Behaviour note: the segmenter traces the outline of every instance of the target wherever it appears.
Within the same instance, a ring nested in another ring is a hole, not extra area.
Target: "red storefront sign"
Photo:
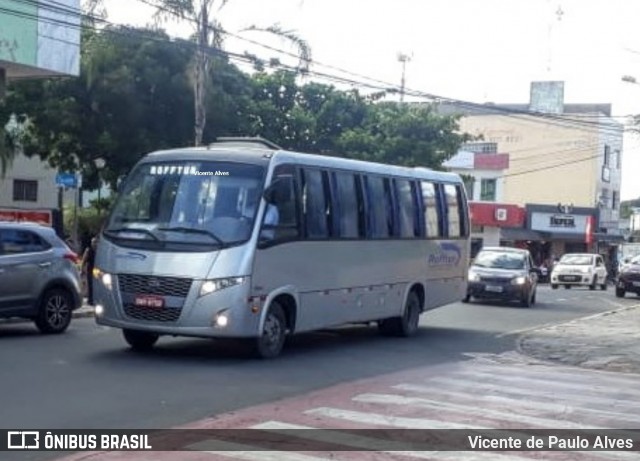
[[[471,220],[472,225],[494,227],[506,227],[511,228],[524,227],[526,214],[525,209],[516,205],[496,203],[470,202],[469,204],[470,208]]]
[[[53,225],[51,211],[47,210],[26,210],[4,209],[0,209],[0,221],[19,222],[31,222],[51,226]]]

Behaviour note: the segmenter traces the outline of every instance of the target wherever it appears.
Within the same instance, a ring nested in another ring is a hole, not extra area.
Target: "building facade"
[[[460,130],[477,136],[483,141],[470,144],[476,155],[495,155],[499,151],[509,158],[505,168],[489,176],[484,169],[467,170],[474,178],[474,188],[480,182],[480,192],[473,190],[473,199],[482,202],[497,202],[526,208],[525,219],[521,230],[501,228],[501,240],[503,244],[528,245],[543,258],[571,251],[597,251],[606,254],[623,238],[619,226],[623,126],[611,117],[611,104],[564,104],[564,82],[533,82],[529,104],[488,105],[460,108],[454,105],[440,104],[441,113],[461,113]],[[487,191],[492,188],[499,192],[493,198]],[[464,174],[455,162],[450,168]],[[468,145],[462,147],[462,153],[471,149]]]

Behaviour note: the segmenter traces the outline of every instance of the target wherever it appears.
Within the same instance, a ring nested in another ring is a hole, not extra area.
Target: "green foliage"
[[[458,134],[458,118],[451,116],[439,116],[431,105],[410,105],[385,102],[371,105],[363,125],[357,128],[345,131],[338,137],[338,145],[346,155],[363,160],[411,166],[420,166],[440,169],[442,162],[453,156],[461,144],[470,139],[470,135]]]
[[[0,122],[14,112],[28,129],[22,143],[27,155],[38,155],[60,170],[82,171],[85,188],[97,189],[100,177],[114,188],[118,178],[126,175],[141,156],[153,150],[191,145],[193,137],[192,43],[171,42],[162,30],[120,28],[99,31],[84,30],[81,73],[80,77],[16,82],[10,87],[5,106],[0,105]],[[211,71],[206,82],[207,93],[206,108],[208,124],[203,138],[211,140],[218,136],[262,136],[288,149],[319,154],[344,156],[378,162],[437,168],[471,137],[458,133],[458,118],[438,115],[431,105],[415,105],[380,102],[381,95],[363,96],[356,90],[342,91],[333,86],[312,82],[300,84],[297,73],[271,70],[247,75],[222,57],[211,59]],[[99,172],[94,163],[95,158],[104,158],[107,164]],[[0,148],[0,159],[8,157]]]
[[[78,236],[89,235],[93,236],[98,234],[106,218],[105,213],[101,213],[95,208],[78,208],[77,212],[78,226]],[[73,235],[74,219],[74,211],[72,206],[68,206],[64,208],[63,215],[63,227],[65,235]]]

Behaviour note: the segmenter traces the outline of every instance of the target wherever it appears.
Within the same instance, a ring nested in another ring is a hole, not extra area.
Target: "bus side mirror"
[[[263,197],[267,203],[274,205],[288,202],[292,200],[293,192],[293,176],[280,176],[272,182],[265,190],[263,194]]]

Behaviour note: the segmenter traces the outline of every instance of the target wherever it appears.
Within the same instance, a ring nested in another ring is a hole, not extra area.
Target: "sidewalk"
[[[631,373],[640,373],[640,298],[628,300],[629,306],[572,321],[562,324],[545,327],[523,334],[518,341],[518,352],[538,359],[598,370]]]

